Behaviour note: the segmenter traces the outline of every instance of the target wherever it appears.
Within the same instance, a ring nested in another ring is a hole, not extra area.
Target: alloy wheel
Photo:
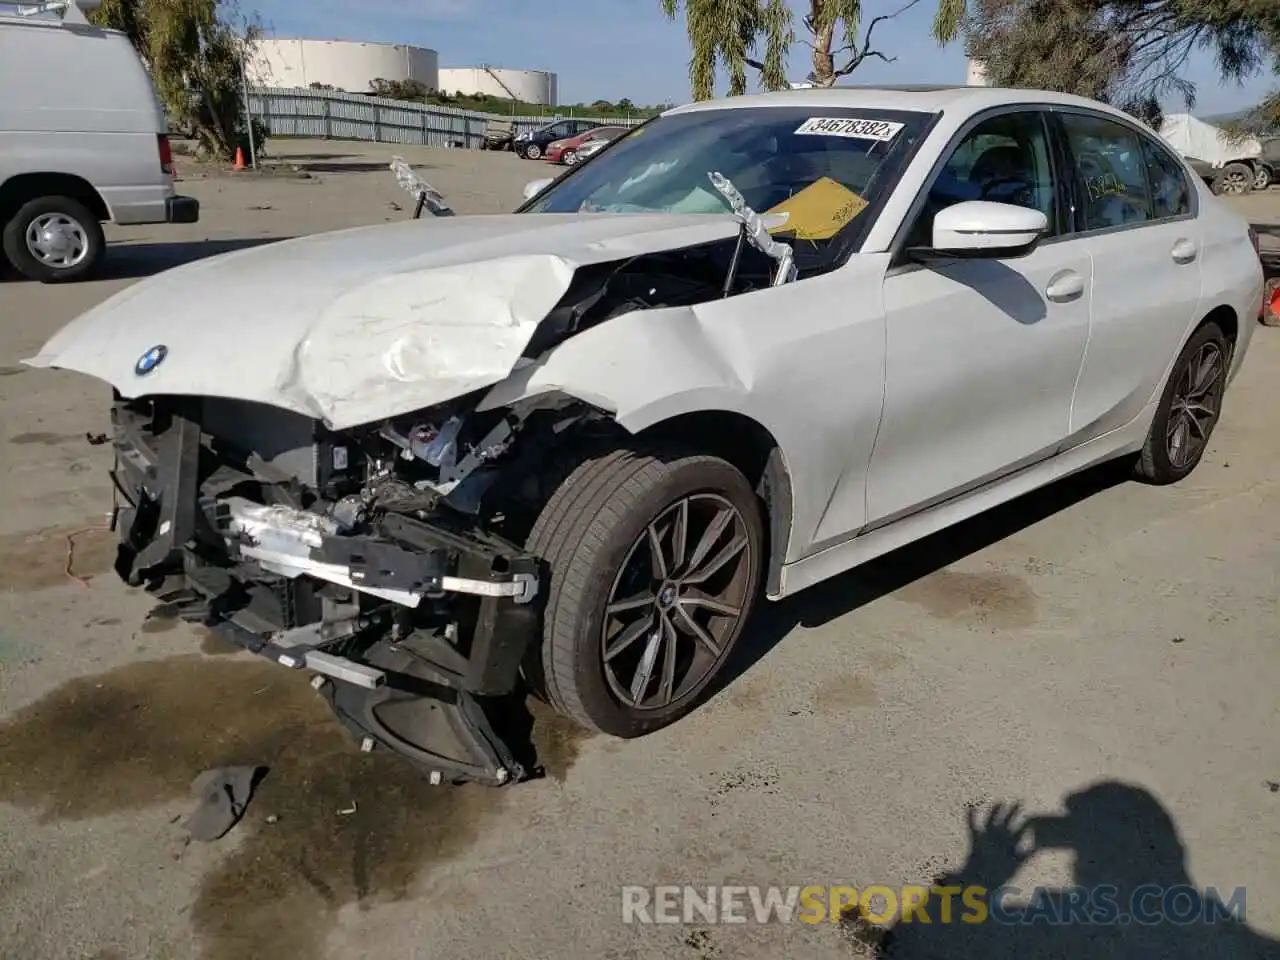
[[[747,607],[756,559],[746,523],[738,509],[724,496],[701,492],[676,501],[649,524],[627,552],[606,601],[601,647],[605,678],[613,694],[626,706],[639,710],[664,709],[702,687],[721,662]]]
[[[1194,355],[1178,375],[1171,402],[1166,435],[1166,448],[1170,466],[1182,471],[1202,453],[1219,413],[1226,373],[1225,359],[1218,343],[1205,343]]]

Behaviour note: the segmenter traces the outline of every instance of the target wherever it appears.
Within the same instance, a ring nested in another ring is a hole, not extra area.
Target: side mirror
[[[944,258],[1007,258],[1027,255],[1033,251],[1049,227],[1047,216],[1040,211],[1016,205],[987,201],[966,201],[944,208],[934,218],[931,250],[918,252],[919,258],[932,254]]]
[[[526,184],[523,190],[523,198],[527,200],[531,199],[542,191],[553,182],[553,178],[544,178],[531,181]]]

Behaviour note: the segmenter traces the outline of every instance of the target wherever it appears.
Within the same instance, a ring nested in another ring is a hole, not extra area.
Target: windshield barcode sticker
[[[904,123],[850,118],[832,118],[814,117],[805,121],[794,133],[800,135],[820,135],[864,139],[886,142],[892,141],[904,127]]]

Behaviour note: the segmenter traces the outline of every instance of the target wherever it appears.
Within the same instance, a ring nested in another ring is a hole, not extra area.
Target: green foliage
[[[391,99],[423,103],[431,92],[424,84],[414,79],[389,80],[380,78],[371,81],[369,92],[376,96]]]
[[[1074,93],[1116,104],[1148,122],[1158,117],[1160,99],[1176,95],[1190,108],[1195,103],[1195,88],[1182,74],[1189,55],[1197,48],[1212,50],[1223,81],[1238,82],[1264,68],[1280,40],[1280,4],[1273,0],[973,0],[964,25],[970,55],[984,62],[989,82],[994,85],[1039,88]]]
[[[718,65],[728,74],[730,96],[746,92],[746,67],[758,71],[760,87],[767,90],[787,89],[786,64],[789,49],[795,40],[791,9],[786,0],[682,0],[661,0],[662,9],[670,19],[677,19],[683,9],[691,50],[689,73],[695,100],[714,97]],[[806,0],[808,10],[802,22],[809,35],[813,66],[808,79],[819,86],[830,86],[869,59],[894,60],[870,46],[875,25],[896,17],[921,1],[908,0],[900,7],[872,18],[860,40],[863,12],[862,0]],[[939,0],[933,32],[940,44],[955,39],[964,15],[964,0]]]
[[[638,108],[628,99],[624,98],[616,103],[604,100],[597,100],[588,105],[580,104],[550,108],[545,105],[522,102],[486,94],[451,94],[439,91],[432,91],[416,80],[391,80],[379,79],[373,81],[369,92],[375,96],[429,105],[442,106],[504,116],[544,116],[550,111],[558,114],[575,113],[606,118],[647,117],[660,112],[660,108]]]
[[[242,69],[261,33],[255,25],[244,22],[239,29],[233,24],[234,6],[218,0],[103,0],[101,7],[89,14],[95,24],[125,31],[147,66],[166,111],[181,127],[193,129],[203,151],[222,159],[231,159],[237,146],[247,141],[242,84]],[[255,126],[265,140],[266,128],[259,123]]]
[[[787,89],[785,69],[787,51],[794,40],[791,9],[784,0],[683,0],[683,7],[691,49],[689,75],[696,101],[714,97],[718,66],[722,66],[728,75],[730,95],[740,95],[746,91],[748,61],[759,47],[764,49],[759,61],[760,85],[767,90]],[[682,7],[681,0],[661,0],[663,12],[673,20],[678,18]]]

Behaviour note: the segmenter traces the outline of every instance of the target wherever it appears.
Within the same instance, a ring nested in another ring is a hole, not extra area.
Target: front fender
[[[488,410],[555,391],[607,410],[623,428],[634,434],[681,415],[712,411],[738,414],[759,423],[775,440],[790,474],[793,510],[786,562],[805,556],[825,515],[836,517],[835,525],[851,535],[865,523],[865,473],[883,405],[884,331],[880,294],[883,267],[878,258],[855,258],[846,267],[822,276],[694,306],[633,311],[578,333],[493,387],[479,406]],[[863,298],[850,297],[851,285]]]

